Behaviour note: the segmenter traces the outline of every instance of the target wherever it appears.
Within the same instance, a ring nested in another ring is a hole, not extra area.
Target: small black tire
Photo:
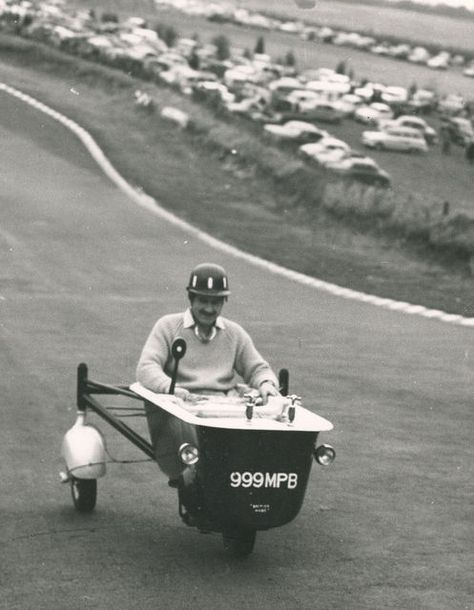
[[[95,508],[97,497],[97,479],[80,479],[75,477],[71,477],[71,493],[74,506],[78,512],[90,512]]]
[[[222,533],[224,549],[229,555],[235,558],[243,558],[249,556],[252,552],[254,548],[256,537],[256,531],[252,530],[234,530],[232,531],[226,531]]]

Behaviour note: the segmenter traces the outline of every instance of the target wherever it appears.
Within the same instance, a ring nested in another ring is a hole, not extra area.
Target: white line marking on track
[[[244,260],[268,271],[307,286],[341,297],[367,303],[390,310],[437,320],[447,323],[469,327],[474,327],[474,318],[469,318],[417,305],[356,291],[320,280],[289,269],[243,251],[220,240],[184,221],[160,206],[156,200],[145,193],[137,191],[117,172],[98,145],[89,133],[77,123],[36,99],[4,83],[0,83],[0,90],[12,95],[53,118],[64,125],[78,137],[96,162],[107,176],[131,199],[140,206],[189,233],[214,248]]]

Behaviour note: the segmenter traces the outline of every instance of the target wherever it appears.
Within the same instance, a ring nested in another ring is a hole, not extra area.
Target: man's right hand
[[[258,389],[262,400],[263,404],[266,405],[270,396],[279,396],[280,394],[273,382],[269,381],[265,381],[261,383]]]

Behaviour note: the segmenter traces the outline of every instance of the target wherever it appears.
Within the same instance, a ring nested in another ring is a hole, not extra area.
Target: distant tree
[[[341,60],[337,65],[336,69],[336,73],[344,75],[346,74],[346,62],[343,60]]]
[[[28,13],[26,14],[25,14],[21,22],[21,27],[26,28],[32,24],[34,20],[34,16],[29,13]]]
[[[382,91],[379,89],[375,89],[372,94],[371,98],[371,102],[382,102]]]
[[[296,5],[300,8],[305,9],[310,9],[314,8],[316,4],[316,0],[295,0]]]
[[[188,61],[190,67],[194,69],[195,70],[199,70],[200,68],[200,59],[195,49],[193,49]]]
[[[284,65],[291,67],[294,67],[296,64],[296,58],[294,52],[290,49],[286,54],[284,60]]]
[[[216,56],[218,60],[223,61],[230,57],[230,43],[228,38],[224,35],[218,35],[213,38],[212,41],[216,48]]]
[[[258,54],[264,54],[265,52],[265,40],[263,36],[259,36],[256,42],[254,52]]]
[[[416,82],[412,82],[408,90],[410,99],[411,98],[412,98],[418,89]]]
[[[116,13],[108,12],[104,12],[101,16],[101,21],[104,23],[118,23],[119,21],[118,15]]]
[[[173,47],[175,44],[178,37],[178,34],[174,27],[164,24],[158,24],[155,29],[160,39],[163,40],[168,47]]]

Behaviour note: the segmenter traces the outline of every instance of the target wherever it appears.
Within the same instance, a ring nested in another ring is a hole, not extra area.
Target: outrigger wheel
[[[253,550],[256,538],[256,530],[251,530],[229,529],[222,533],[224,548],[228,553],[234,557],[245,557],[251,554]]]
[[[75,509],[81,512],[90,512],[95,508],[97,496],[97,479],[80,479],[72,476],[70,480],[71,484],[71,493]]]

